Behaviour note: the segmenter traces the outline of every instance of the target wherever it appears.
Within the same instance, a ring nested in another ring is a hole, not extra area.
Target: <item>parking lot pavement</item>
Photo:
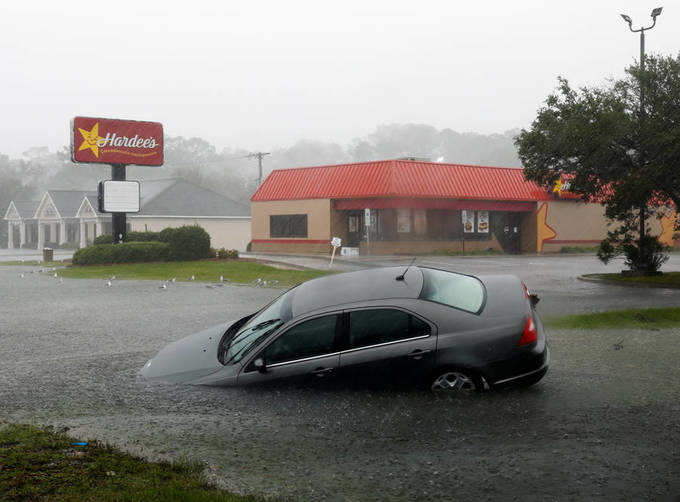
[[[112,288],[97,280],[57,280],[45,275],[27,273],[30,268],[0,267],[0,420],[68,425],[76,436],[101,439],[151,458],[189,458],[206,462],[208,474],[220,485],[239,492],[318,500],[450,499],[461,500],[674,500],[680,489],[680,330],[621,330],[605,332],[550,331],[552,369],[541,383],[529,389],[456,397],[419,392],[336,388],[237,389],[151,384],[140,379],[137,372],[158,349],[183,335],[245,314],[281,291],[241,286],[209,288],[197,283],[177,283],[161,291],[156,281],[114,281]],[[554,305],[570,311],[586,295],[597,306],[610,305],[611,286],[583,283],[568,277],[572,257],[542,265],[469,261],[466,266],[509,271],[534,279],[544,290],[541,306]],[[650,289],[622,294],[615,303],[649,302]]]

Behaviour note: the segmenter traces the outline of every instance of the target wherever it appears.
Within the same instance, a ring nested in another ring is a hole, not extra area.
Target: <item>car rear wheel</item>
[[[449,368],[437,371],[432,378],[430,388],[432,391],[463,392],[471,392],[480,391],[484,388],[479,378],[467,371]]]

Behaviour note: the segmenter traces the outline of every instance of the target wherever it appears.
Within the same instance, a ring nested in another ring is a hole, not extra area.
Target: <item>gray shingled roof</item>
[[[140,181],[141,201],[141,210],[139,215],[150,216],[250,216],[250,210],[249,206],[234,201],[220,194],[180,178]],[[74,218],[83,200],[86,196],[96,211],[98,210],[97,192],[72,190],[47,190],[62,218]],[[14,201],[17,210],[22,218],[33,218],[40,201]]]
[[[62,218],[74,218],[85,196],[92,196],[94,193],[94,200],[96,200],[97,194],[90,191],[60,190],[48,190],[48,192],[59,212]]]
[[[22,219],[32,219],[41,201],[37,200],[35,201],[12,201],[17,211]]]
[[[145,181],[141,182],[141,208],[140,215],[159,216],[250,216],[250,209],[247,205],[238,203],[220,194],[192,183],[180,178]]]

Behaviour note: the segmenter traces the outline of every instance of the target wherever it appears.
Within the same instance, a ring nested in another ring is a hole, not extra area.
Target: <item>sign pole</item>
[[[123,243],[126,239],[126,213],[122,212],[111,213],[112,217],[112,229],[113,243]],[[126,181],[126,169],[124,164],[111,164],[111,177],[113,181]]]

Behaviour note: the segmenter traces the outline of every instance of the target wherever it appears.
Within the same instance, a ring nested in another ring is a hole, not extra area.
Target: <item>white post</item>
[[[102,223],[99,217],[96,221],[95,224],[95,237],[102,235]]]
[[[86,225],[85,221],[81,219],[80,224],[80,240],[79,247],[82,248],[86,247]]]
[[[19,228],[20,230],[20,247],[23,247],[26,243],[26,222],[22,221]]]
[[[38,221],[38,237],[37,250],[41,252],[44,247],[45,243],[44,237],[45,239],[45,225]]]
[[[57,222],[53,222],[51,223],[50,224],[50,242],[58,242],[56,234],[57,234],[57,226],[58,226]]]
[[[59,245],[62,246],[62,245],[67,243],[67,225],[65,221],[61,220],[60,224],[59,233]]]
[[[13,234],[14,223],[8,221],[8,249],[14,249]]]

